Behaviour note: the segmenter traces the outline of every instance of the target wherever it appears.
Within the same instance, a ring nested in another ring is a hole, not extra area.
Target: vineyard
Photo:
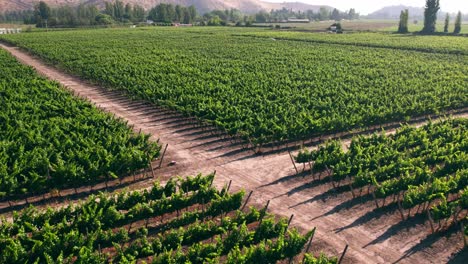
[[[371,194],[377,207],[397,203],[402,219],[412,217],[411,212],[426,214],[433,233],[436,229],[443,230],[453,224],[468,220],[468,119],[452,119],[436,124],[432,123],[420,128],[404,127],[398,130],[396,134],[390,136],[375,134],[371,137],[357,137],[352,140],[348,150],[344,151],[339,140],[330,141],[316,150],[310,151],[306,149],[301,150],[295,158],[296,162],[304,164],[304,169],[308,167],[313,177],[328,177],[335,188],[346,188],[352,192],[353,197]]]
[[[429,49],[442,53],[428,53],[396,48],[388,49],[335,44],[330,40],[311,43],[300,41],[279,41],[269,38],[237,36],[251,31],[216,29],[116,29],[112,30],[85,30],[1,36],[6,40],[31,52],[62,69],[107,87],[124,91],[134,98],[139,98],[169,108],[210,123],[231,134],[245,139],[254,146],[288,140],[306,139],[319,135],[352,130],[394,121],[403,121],[415,116],[443,113],[448,110],[466,108],[468,104],[466,81],[467,64],[465,39],[457,37],[431,42]],[[387,39],[383,39],[377,34],[372,37],[364,35],[364,39],[380,43],[387,43]],[[428,42],[416,39],[411,42],[394,41],[387,45],[423,43]],[[442,54],[448,46],[453,47],[456,54]],[[253,29],[250,34],[257,36],[266,34]]]
[[[40,77],[30,68],[22,65],[4,51],[0,50],[0,124],[0,199],[10,199],[18,196],[44,193],[54,189],[76,187],[125,176],[137,170],[148,167],[149,162],[158,156],[160,147],[149,141],[149,135],[135,133],[123,122],[116,119],[111,115],[98,110],[91,103],[76,98],[57,84]]]
[[[468,141],[467,38],[453,36],[429,36],[370,33],[348,34],[316,34],[248,28],[210,27],[177,28],[147,27],[128,29],[86,29],[28,33],[0,36],[0,140],[0,263],[388,263],[465,262],[468,243]],[[35,68],[23,66],[1,48],[10,52],[21,62]],[[35,70],[57,83],[39,76]]]
[[[273,263],[285,259],[294,260],[298,263],[337,263],[337,258],[333,257],[329,258],[322,254],[316,257],[302,253],[306,244],[310,244],[315,229],[303,235],[297,230],[289,227],[291,219],[278,219],[266,212],[267,207],[260,209],[246,207],[248,199],[244,201],[244,192],[229,193],[228,188],[218,190],[211,186],[214,176],[214,175],[181,178],[172,178],[163,186],[157,181],[151,188],[141,191],[122,192],[111,194],[103,193],[90,197],[82,203],[58,209],[49,208],[45,211],[41,211],[32,206],[20,212],[14,212],[12,223],[3,219],[0,231],[0,263],[134,263],[137,259],[156,263]]]
[[[440,53],[464,55],[468,55],[468,38],[460,36],[434,36],[414,35],[410,36],[406,35],[381,33],[329,34],[305,34],[300,32],[259,31],[244,33],[240,32],[235,35],[248,37],[271,38],[279,40],[290,40],[307,42],[312,43],[326,43],[365,47],[384,48],[398,50],[418,51],[432,53]]]

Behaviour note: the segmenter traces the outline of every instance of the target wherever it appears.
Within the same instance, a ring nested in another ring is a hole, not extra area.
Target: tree
[[[266,23],[268,21],[269,15],[269,14],[263,11],[260,12],[255,15],[255,21],[258,23]]]
[[[407,8],[406,10],[402,10],[400,16],[400,20],[399,24],[398,33],[403,33],[401,34],[408,33],[408,26],[409,12]]]
[[[448,33],[448,29],[450,21],[450,17],[448,12],[446,15],[444,27],[444,33]]]
[[[354,8],[351,8],[348,13],[348,19],[352,20],[355,19],[359,18],[359,14],[357,13],[356,12]]]
[[[183,13],[182,18],[182,22],[185,24],[191,24],[192,20],[190,15],[190,11],[186,8],[185,7],[182,11]]]
[[[37,19],[37,21],[41,21],[41,24],[45,22],[45,27],[48,28],[48,20],[50,16],[51,11],[50,8],[45,2],[41,1],[35,6],[35,15]]]
[[[122,20],[125,11],[124,10],[124,3],[122,1],[116,0],[116,2],[114,4],[114,18],[118,20]]]
[[[319,19],[323,21],[326,20],[328,20],[330,16],[330,13],[328,9],[324,7],[320,7],[319,12]]]
[[[133,22],[141,22],[145,21],[145,9],[142,7],[136,4],[133,7],[132,16]]]
[[[176,5],[175,10],[175,21],[179,21],[179,22],[183,20],[184,16],[184,12],[181,6],[180,5]]]
[[[198,14],[197,15],[197,11],[194,5],[189,6],[188,8],[190,15],[192,21],[196,19]]]
[[[112,17],[115,17],[113,4],[109,2],[105,2],[105,9],[104,13]]]
[[[132,7],[130,3],[128,3],[125,5],[124,14],[124,18],[130,20],[132,20],[132,15],[133,15],[132,11]]]
[[[341,16],[340,17],[340,12],[335,8],[334,8],[331,14],[331,19],[335,20],[336,21],[340,20]]]
[[[221,25],[221,18],[217,15],[214,16],[209,20],[208,25],[211,26],[217,26]]]
[[[425,9],[424,14],[424,26],[422,32],[427,34],[431,34],[435,32],[436,30],[437,12],[439,11],[440,7],[440,1],[438,0],[427,0]]]
[[[462,14],[461,11],[459,11],[456,18],[455,23],[455,27],[454,32],[455,34],[459,34],[461,31]]]

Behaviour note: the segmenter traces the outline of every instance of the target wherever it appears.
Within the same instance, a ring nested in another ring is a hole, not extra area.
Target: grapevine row
[[[42,211],[32,207],[15,214],[12,223],[3,218],[0,230],[0,263],[40,262],[79,263],[118,263],[146,260],[155,263],[205,263],[225,262],[230,263],[250,263],[263,259],[274,261],[294,258],[303,251],[303,247],[312,236],[313,232],[303,235],[294,229],[289,229],[288,219],[279,219],[266,213],[266,208],[259,210],[252,207],[246,212],[240,210],[243,200],[243,191],[231,194],[224,188],[219,191],[210,186],[214,175],[199,176],[183,179],[179,178],[168,182],[166,186],[162,186],[157,183],[150,190],[136,191],[116,195],[103,193],[97,196],[91,196],[84,203],[77,205],[70,205],[65,208]],[[158,203],[165,203],[169,209],[161,209],[149,214],[136,214],[134,208],[143,208]],[[307,254],[304,258],[304,263],[313,263],[319,259],[323,263],[336,263],[336,258],[323,255],[317,257]],[[187,200],[197,200],[194,204],[186,203],[178,207],[179,196]],[[174,210],[186,209],[186,213],[174,215]],[[121,221],[122,217],[130,221]],[[114,213],[108,214],[110,208]]]
[[[235,36],[222,30],[198,29],[182,29],[134,30],[120,29],[116,30],[83,30],[76,32],[54,32],[34,34],[10,35],[2,37],[14,44],[24,48],[65,70],[110,88],[122,91],[132,97],[139,98],[205,121],[228,133],[245,139],[254,146],[290,140],[302,140],[328,133],[342,132],[397,121],[403,121],[415,116],[440,113],[449,110],[467,108],[468,104],[464,74],[468,66],[464,55],[449,55],[396,50],[385,51],[375,48],[297,42],[273,41],[269,38],[250,38]],[[452,37],[447,43],[452,44]]]
[[[437,123],[430,123],[420,128],[402,127],[394,135],[376,134],[369,137],[361,136],[353,139],[347,151],[342,150],[342,143],[337,140],[329,142],[315,150],[311,151],[305,149],[301,150],[295,158],[296,163],[310,164],[311,172],[329,175],[333,185],[347,183],[354,196],[355,190],[359,189],[361,194],[363,188],[367,187],[368,192],[371,191],[374,198],[386,199],[391,196],[397,201],[401,215],[404,217],[402,210],[408,209],[408,215],[414,207],[428,212],[431,222],[449,218],[453,215],[453,223],[457,223],[467,213],[468,171],[468,119],[451,119]]]
[[[128,175],[132,172],[148,167],[149,162],[158,156],[160,147],[149,141],[149,135],[136,134],[123,122],[115,119],[109,114],[101,112],[88,102],[74,97],[57,84],[40,77],[30,68],[22,65],[1,49],[0,54],[0,132],[0,199],[10,199],[14,197],[48,192],[53,189],[58,189],[81,186]]]

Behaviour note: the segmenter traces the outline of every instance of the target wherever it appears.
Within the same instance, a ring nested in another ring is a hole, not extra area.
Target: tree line
[[[261,11],[252,15],[243,14],[242,12],[236,9],[224,10],[215,10],[205,14],[203,16],[200,20],[200,25],[206,25],[221,26],[231,24],[250,26],[254,23],[276,23],[287,22],[289,18],[302,19],[307,19],[310,21],[317,21],[334,20],[338,21],[343,19],[347,19],[351,20],[359,18],[359,14],[354,9],[344,12],[342,12],[336,9],[331,10],[322,6],[318,12],[314,12],[313,10],[301,11],[295,11],[285,8],[276,10],[272,10],[269,12]]]
[[[311,21],[317,21],[334,20],[338,21],[344,19],[352,20],[354,19],[358,19],[360,15],[356,11],[353,7],[348,11],[342,12],[335,8],[331,10],[331,9],[325,7],[321,7],[317,13],[312,10],[302,11],[294,11],[291,9],[284,8],[279,10],[272,10],[268,13],[264,11],[255,14],[255,22],[259,23],[272,22],[277,23],[286,21],[290,18],[303,19],[308,19]]]
[[[342,12],[337,9],[330,9],[323,7],[316,11],[311,10],[303,11],[295,11],[285,8],[268,12],[262,11],[255,14],[247,15],[236,9],[224,10],[215,10],[200,16],[194,6],[185,6],[162,3],[155,6],[147,12],[143,7],[137,4],[125,4],[122,0],[117,0],[113,2],[106,2],[104,10],[99,10],[96,5],[85,4],[81,4],[77,6],[67,6],[51,7],[42,1],[35,5],[34,10],[22,11],[16,11],[0,13],[0,22],[16,22],[21,21],[26,24],[36,24],[37,27],[73,27],[82,26],[105,25],[116,23],[140,23],[149,20],[159,23],[177,23],[220,26],[232,23],[238,25],[250,25],[253,23],[271,23],[286,22],[289,18],[306,19],[312,21],[316,21],[350,19],[350,20],[359,18],[359,14],[353,8],[348,11]]]
[[[426,0],[426,4],[424,12],[424,26],[421,33],[426,34],[433,34],[436,32],[437,14],[440,9],[440,0]],[[399,25],[398,29],[398,33],[408,33],[409,31],[408,27],[409,13],[408,9],[401,11]],[[458,34],[461,32],[462,16],[461,10],[456,15],[453,34]],[[447,12],[444,22],[444,33],[449,33],[450,18],[450,14]]]
[[[192,5],[188,7],[178,5],[166,4],[163,3],[156,6],[149,11],[148,15],[148,19],[158,22],[167,23],[178,22],[186,24],[190,24],[194,22],[197,17],[197,12],[196,8]]]
[[[113,2],[106,2],[105,10],[99,10],[96,5],[82,4],[75,6],[66,5],[55,7],[51,7],[42,0],[35,5],[33,10],[17,11],[12,11],[0,13],[0,22],[21,22],[25,24],[36,24],[37,27],[74,27],[83,26],[106,25],[117,23],[137,23],[146,21],[147,15],[145,9],[141,6],[137,4],[133,5],[129,4],[125,4],[119,0]]]

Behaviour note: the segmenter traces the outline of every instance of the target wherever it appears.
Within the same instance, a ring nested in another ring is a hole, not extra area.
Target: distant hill
[[[245,13],[254,13],[263,10],[280,9],[284,8],[291,9],[295,11],[302,10],[300,11],[311,10],[318,11],[321,6],[305,4],[300,2],[276,3],[271,3],[259,0],[123,0],[124,3],[138,4],[142,6],[147,10],[161,3],[167,3],[178,4],[186,6],[194,5],[201,14],[205,13],[212,10],[219,9],[223,10],[233,8],[238,9]],[[0,11],[15,11],[32,9],[39,0],[0,0]],[[105,2],[112,2],[109,0],[43,0],[51,6],[68,5],[77,5],[81,3],[88,4],[93,4],[103,8]],[[334,9],[329,6],[324,6],[330,9]]]
[[[399,19],[400,13],[402,10],[407,9],[409,10],[409,15],[410,19],[417,19],[421,20],[424,19],[424,7],[416,7],[401,5],[397,5],[395,6],[388,6],[380,9],[366,16],[366,18],[373,19]],[[444,19],[446,13],[442,9],[438,14],[438,19]],[[464,14],[463,18],[465,20],[468,18]],[[453,18],[456,14],[451,14]]]
[[[317,12],[319,11],[321,7],[324,7],[330,10],[334,10],[334,7],[326,5],[313,5],[307,4],[300,2],[293,2],[273,3],[263,2],[265,1],[261,2],[264,4],[265,9],[271,10],[272,9],[283,9],[281,8],[291,9],[294,11],[299,11],[314,10],[312,11]]]
[[[419,18],[423,18],[424,16],[424,7],[415,7],[400,5],[396,5],[398,6],[388,6],[380,9],[368,15],[367,18],[376,19],[399,19],[400,13],[403,10],[407,9],[409,10],[409,14],[411,19]]]

